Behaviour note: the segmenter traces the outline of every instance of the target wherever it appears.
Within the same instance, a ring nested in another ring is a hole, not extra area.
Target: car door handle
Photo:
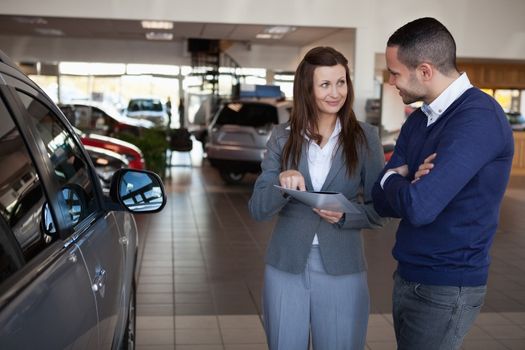
[[[92,286],[92,290],[95,292],[99,292],[102,298],[103,297],[104,297],[105,288],[106,276],[106,271],[102,268],[97,271],[93,280]]]
[[[119,243],[125,246],[129,243],[128,237],[127,236],[123,236],[119,238]]]

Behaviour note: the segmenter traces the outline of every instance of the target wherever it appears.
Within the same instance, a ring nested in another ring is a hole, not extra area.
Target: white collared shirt
[[[455,80],[433,101],[429,104],[424,104],[421,108],[422,112],[427,116],[427,127],[428,127],[437,121],[441,115],[445,112],[448,107],[467,90],[473,86],[469,80],[466,73],[463,73]],[[380,184],[382,189],[388,177],[397,172],[388,170],[381,179]]]
[[[339,119],[336,119],[336,123],[333,131],[326,144],[322,148],[314,142],[312,142],[309,138],[305,136],[309,145],[307,155],[309,172],[314,192],[315,191],[320,191],[325,181],[331,167],[333,158],[338,142],[341,126]],[[319,240],[315,234],[312,244],[317,245]]]
[[[427,127],[435,123],[438,119],[454,101],[458,98],[467,90],[472,87],[472,85],[467,77],[466,73],[463,73],[455,80],[433,101],[429,104],[424,104],[421,108],[422,112],[427,116]]]

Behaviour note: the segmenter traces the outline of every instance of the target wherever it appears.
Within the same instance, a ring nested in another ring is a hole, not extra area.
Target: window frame
[[[101,186],[95,173],[93,165],[89,156],[83,147],[78,137],[60,110],[40,92],[15,77],[9,76],[14,80],[15,86],[3,86],[6,107],[11,111],[11,115],[28,148],[31,157],[44,188],[44,192],[49,201],[49,206],[60,238],[65,241],[75,240],[99,218],[103,215],[104,209]],[[50,158],[46,156],[47,150],[35,125],[27,122],[31,118],[19,97],[18,92],[23,93],[40,102],[53,113],[61,127],[70,134],[78,150],[87,165],[87,172],[93,187],[93,192],[97,208],[80,223],[76,227],[72,226],[67,218],[67,207],[65,201],[60,194],[60,186],[54,175],[54,168]]]

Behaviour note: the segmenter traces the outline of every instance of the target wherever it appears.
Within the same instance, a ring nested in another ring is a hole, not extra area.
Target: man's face
[[[425,96],[425,88],[418,78],[416,70],[409,68],[399,61],[397,55],[398,47],[387,47],[386,52],[386,61],[388,70],[390,74],[388,83],[396,87],[397,88],[402,99],[405,104],[410,104],[415,102],[424,100]]]

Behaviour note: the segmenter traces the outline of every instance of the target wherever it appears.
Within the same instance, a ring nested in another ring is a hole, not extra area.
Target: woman
[[[249,204],[251,215],[257,220],[269,219],[277,213],[278,219],[267,250],[263,297],[265,328],[270,349],[288,350],[307,349],[311,331],[314,349],[364,349],[369,309],[369,298],[361,229],[381,226],[382,220],[373,209],[371,201],[371,189],[384,164],[382,149],[377,130],[372,126],[358,122],[352,108],[354,98],[347,58],[331,47],[316,47],[306,54],[295,73],[293,110],[289,123],[276,126],[267,145],[267,152],[262,163],[262,173],[257,180]],[[311,208],[283,194],[274,185],[305,191],[339,191],[360,209],[360,215]]]

